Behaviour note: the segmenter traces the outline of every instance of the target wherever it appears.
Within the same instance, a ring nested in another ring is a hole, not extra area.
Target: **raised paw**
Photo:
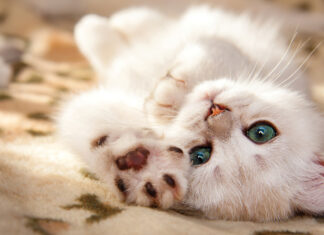
[[[167,75],[160,79],[157,84],[155,88],[151,94],[147,99],[145,105],[146,110],[149,114],[149,116],[152,116],[158,121],[164,122],[172,119],[184,100],[185,95],[187,91],[187,86],[186,81],[180,78],[177,78],[170,73],[167,73]]]
[[[124,155],[117,157],[114,163],[116,170],[114,178],[115,186],[118,189],[121,199],[128,203],[146,206],[169,208],[176,202],[180,201],[185,195],[187,187],[187,183],[186,176],[189,164],[181,149],[174,147],[165,148],[149,145],[151,146],[140,146],[130,150]]]
[[[139,170],[144,166],[146,165],[147,159],[150,152],[146,149],[142,147],[140,147],[136,149],[132,151],[131,151],[124,156],[117,158],[116,163],[117,166],[119,170],[126,170],[130,169]]]
[[[188,154],[183,152],[180,148],[166,144],[163,133],[148,127],[144,112],[134,112],[135,108],[127,103],[117,95],[113,96],[104,90],[95,90],[77,97],[68,103],[59,119],[58,128],[63,141],[86,163],[88,167],[101,181],[105,182],[110,191],[120,199],[128,203],[149,206],[155,205],[160,207],[167,208],[183,198],[187,189],[187,174],[190,164]],[[77,112],[79,118],[74,118]]]

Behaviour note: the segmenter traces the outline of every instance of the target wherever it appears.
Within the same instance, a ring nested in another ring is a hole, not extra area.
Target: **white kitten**
[[[64,108],[58,122],[59,131],[63,139],[119,197],[127,202],[148,206],[152,205],[164,208],[182,207],[200,211],[209,218],[234,219],[265,221],[286,218],[298,211],[317,214],[324,212],[324,168],[320,158],[323,146],[323,119],[306,98],[307,86],[304,76],[293,61],[294,55],[279,36],[278,28],[271,22],[261,24],[253,22],[245,15],[236,16],[223,11],[206,7],[193,7],[178,17],[172,18],[149,9],[139,8],[122,11],[108,19],[92,15],[87,16],[78,23],[75,33],[77,42],[81,50],[102,78],[102,87],[75,97]]]

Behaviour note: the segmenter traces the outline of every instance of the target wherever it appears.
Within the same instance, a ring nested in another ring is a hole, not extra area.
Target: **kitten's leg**
[[[111,26],[108,19],[100,16],[94,15],[87,15],[80,20],[77,24],[75,28],[75,39],[78,46],[80,50],[86,57],[97,72],[103,74],[108,65],[116,54],[126,46],[126,42],[122,34],[115,29]]]
[[[144,8],[134,8],[122,11],[109,18],[103,17],[96,15],[88,15],[82,18],[75,27],[75,38],[78,46],[81,51],[90,62],[97,72],[103,74],[115,56],[128,46],[128,44],[140,37],[143,37],[148,34],[153,34],[152,30],[157,30],[166,22],[165,18],[160,14],[153,10],[150,9]]]
[[[153,122],[164,123],[170,122],[176,115],[185,100],[186,96],[192,89],[195,85],[204,80],[213,79],[216,72],[210,69],[211,66],[206,66],[206,70],[210,72],[204,70],[200,62],[209,59],[206,55],[210,55],[206,52],[211,49],[207,49],[198,42],[194,42],[192,43],[188,43],[179,51],[174,59],[173,63],[163,77],[157,81],[155,87],[148,98],[146,99],[145,106],[146,111]],[[213,52],[208,52],[213,56]]]
[[[158,123],[165,123],[171,121],[176,115],[178,111],[181,106],[185,96],[188,91],[187,85],[185,80],[179,79],[174,77],[169,73],[159,80],[155,88],[150,95],[146,100],[145,105],[145,110],[148,116],[153,123],[157,122]]]
[[[181,149],[164,143],[163,139],[151,129],[147,128],[145,118],[135,97],[128,97],[123,94],[112,94],[108,91],[98,90],[80,95],[66,105],[58,121],[58,128],[62,140],[80,156],[94,173],[103,181],[107,183],[108,187],[122,200],[140,205],[149,206],[153,205],[165,208],[172,206],[175,202],[180,201],[186,193],[187,185],[186,175],[189,168],[189,157],[184,154]]]
[[[186,96],[196,84],[205,79],[208,79],[208,76],[200,76],[200,72],[196,69],[200,67],[199,61],[204,61],[206,53],[205,48],[195,43],[189,43],[178,54],[168,72],[161,79],[157,81],[156,85],[151,94],[146,100],[145,107],[149,117],[151,117],[153,122],[163,123],[171,121],[176,115],[185,100]]]
[[[110,17],[110,22],[111,26],[121,32],[129,41],[134,40],[145,37],[146,35],[150,36],[156,32],[153,31],[159,31],[165,24],[169,22],[167,18],[159,12],[150,8],[146,7],[134,7],[124,10],[120,11]]]

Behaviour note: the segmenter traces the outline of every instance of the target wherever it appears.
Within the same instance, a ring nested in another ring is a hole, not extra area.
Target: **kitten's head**
[[[319,158],[323,140],[323,119],[318,113],[314,111],[313,107],[295,92],[273,86],[269,84],[255,82],[251,84],[223,79],[205,82],[195,88],[186,101],[175,120],[167,136],[186,150],[192,161],[189,183],[189,192],[185,202],[191,206],[203,211],[208,217],[228,219],[249,219],[263,221],[288,217],[298,210],[314,213],[324,212],[324,169]]]

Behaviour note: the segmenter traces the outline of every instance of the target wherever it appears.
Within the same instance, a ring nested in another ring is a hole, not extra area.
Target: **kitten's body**
[[[295,63],[291,50],[279,36],[278,29],[271,22],[262,24],[254,23],[246,16],[235,16],[216,9],[205,7],[194,7],[178,17],[171,18],[152,10],[143,8],[126,10],[115,15],[108,20],[97,16],[87,16],[76,26],[76,39],[79,46],[103,80],[101,88],[79,96],[66,105],[59,121],[59,128],[64,139],[119,196],[128,202],[148,206],[154,204],[167,209],[179,201],[211,218],[266,220],[285,218],[298,210],[321,214],[324,210],[324,190],[323,169],[319,158],[322,148],[323,132],[321,131],[323,120],[301,94],[307,94],[306,80]],[[258,121],[272,122],[276,128],[278,135],[272,140],[261,145],[254,143],[246,137],[246,129]],[[199,166],[190,167],[189,152],[196,147],[207,144],[212,148],[212,154],[208,162]],[[220,114],[210,115],[211,105],[226,107]]]

